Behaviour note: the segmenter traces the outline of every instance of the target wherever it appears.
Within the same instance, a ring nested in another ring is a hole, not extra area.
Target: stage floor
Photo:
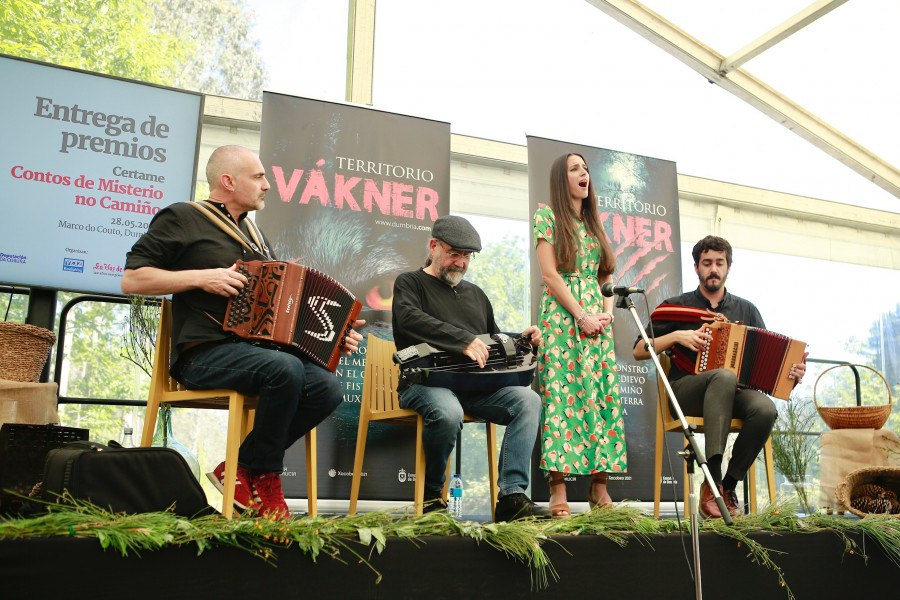
[[[4,598],[88,598],[92,599],[155,598],[227,599],[240,597],[282,599],[321,597],[370,599],[425,598],[620,598],[627,599],[696,597],[688,565],[692,563],[690,536],[675,534],[655,534],[645,538],[626,534],[624,547],[597,535],[553,536],[544,545],[555,573],[545,588],[536,588],[535,574],[530,567],[481,542],[459,537],[388,538],[384,552],[367,558],[383,577],[378,584],[374,572],[345,551],[342,556],[346,563],[321,555],[316,563],[296,548],[278,550],[276,562],[270,564],[245,551],[232,548],[211,548],[198,556],[196,547],[173,547],[123,557],[114,549],[103,550],[96,539],[64,538],[10,540],[0,541],[0,587]],[[858,532],[852,536],[868,556],[845,553],[843,539],[830,531],[810,533],[753,533],[751,538],[768,548],[796,599],[882,597],[897,586],[900,571],[871,540],[864,540]],[[774,571],[752,562],[746,547],[713,533],[700,534],[701,571],[704,596],[711,599],[773,599],[789,597]]]

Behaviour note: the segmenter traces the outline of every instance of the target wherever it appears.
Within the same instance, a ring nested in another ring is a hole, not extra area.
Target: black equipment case
[[[200,485],[183,457],[171,448],[157,447],[123,448],[113,441],[110,446],[89,442],[72,442],[48,452],[44,472],[42,499],[54,503],[66,491],[76,500],[86,501],[113,512],[140,513],[165,511],[171,507],[176,514],[189,517],[213,512]]]

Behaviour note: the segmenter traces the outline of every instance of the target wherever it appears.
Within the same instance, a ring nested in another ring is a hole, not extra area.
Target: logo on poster
[[[67,258],[64,258],[63,267],[63,271],[83,273],[85,261],[83,259]]]
[[[408,481],[411,482],[415,482],[415,473],[408,473],[405,469],[401,468],[398,472],[398,482],[403,483]]]
[[[22,264],[26,264],[28,258],[24,255],[20,255],[12,254],[0,253],[0,262],[6,262]]]

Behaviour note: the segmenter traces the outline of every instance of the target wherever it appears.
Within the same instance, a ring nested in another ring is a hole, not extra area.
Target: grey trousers
[[[737,388],[736,375],[725,369],[717,369],[694,375],[685,376],[671,383],[672,387],[684,415],[704,418],[706,459],[724,453],[731,419],[743,419],[743,426],[736,439],[726,474],[739,481],[743,479],[769,437],[777,417],[776,407],[769,397],[758,391]]]

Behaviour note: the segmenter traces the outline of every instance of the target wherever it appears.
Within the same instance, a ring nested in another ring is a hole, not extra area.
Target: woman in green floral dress
[[[544,283],[539,324],[545,344],[539,356],[538,375],[543,406],[543,421],[541,435],[541,468],[547,471],[551,494],[550,507],[555,516],[569,516],[564,477],[571,475],[592,475],[588,501],[591,508],[612,503],[605,484],[609,472],[622,473],[627,467],[626,448],[612,333],[613,299],[601,296],[600,284],[612,280],[615,259],[599,219],[594,190],[584,159],[578,153],[559,156],[550,169],[550,206],[541,205],[534,215],[533,236]]]

